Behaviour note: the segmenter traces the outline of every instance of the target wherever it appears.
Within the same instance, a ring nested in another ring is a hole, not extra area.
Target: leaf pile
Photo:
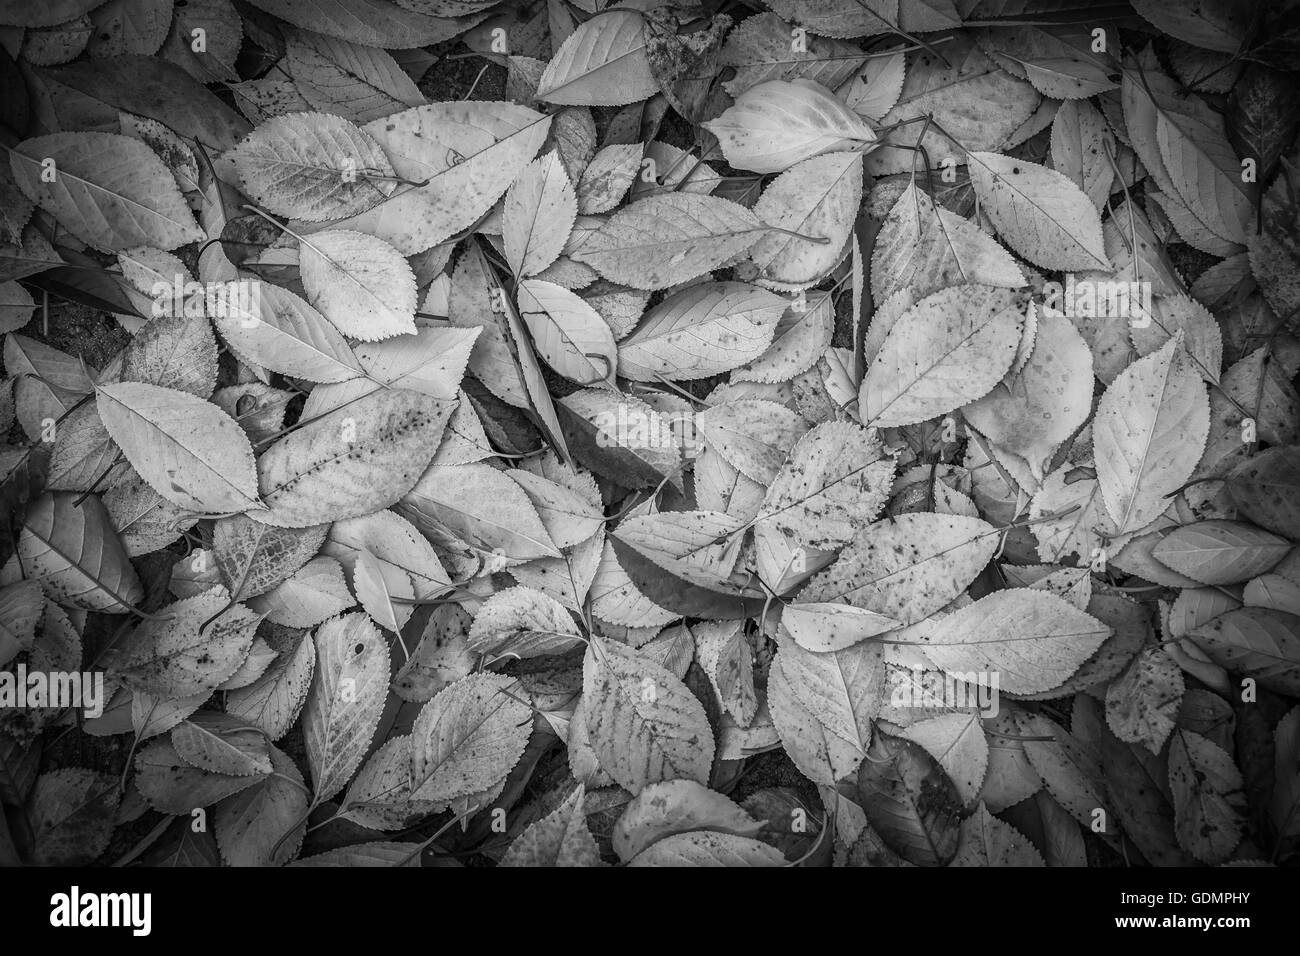
[[[1075,5],[1036,0],[776,0],[723,4],[557,0],[58,0],[0,0],[0,330],[4,335],[0,676],[84,672],[104,678],[103,708],[0,700],[0,863],[218,865],[788,866],[1168,865],[1294,862],[1300,847],[1300,196],[1295,4],[1189,0]],[[52,344],[51,308],[66,300],[114,316],[126,345],[114,354]]]

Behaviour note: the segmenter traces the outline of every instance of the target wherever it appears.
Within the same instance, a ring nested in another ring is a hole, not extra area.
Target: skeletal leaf
[[[328,529],[324,524],[300,529],[274,527],[254,520],[242,514],[218,520],[213,531],[213,556],[222,579],[229,589],[233,600],[242,601],[265,593],[290,577],[318,551]]]

